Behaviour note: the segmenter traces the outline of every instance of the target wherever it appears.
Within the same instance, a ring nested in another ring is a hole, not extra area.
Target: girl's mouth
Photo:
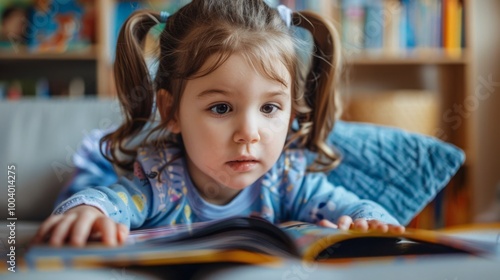
[[[233,171],[238,172],[247,172],[253,170],[257,166],[259,162],[256,160],[237,160],[233,161],[230,161],[226,163]]]

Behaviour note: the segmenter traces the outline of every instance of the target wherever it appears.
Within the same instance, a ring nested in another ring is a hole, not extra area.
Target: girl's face
[[[181,132],[187,155],[188,170],[193,182],[204,198],[210,202],[218,204],[226,204],[241,190],[255,182],[273,166],[281,154],[286,140],[291,114],[291,77],[283,64],[279,61],[273,64],[275,69],[286,82],[286,86],[262,74],[250,65],[241,54],[233,54],[225,63],[208,75],[188,81],[180,103],[179,113],[174,125],[176,132]],[[201,71],[213,64],[215,58],[213,57],[206,62]]]

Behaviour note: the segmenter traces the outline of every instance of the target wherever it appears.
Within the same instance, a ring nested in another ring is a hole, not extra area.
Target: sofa
[[[120,108],[116,101],[90,98],[86,99],[28,99],[15,102],[0,102],[0,118],[1,122],[0,145],[0,164],[4,169],[0,174],[0,180],[3,186],[7,180],[7,166],[15,165],[15,217],[20,221],[40,221],[50,215],[60,189],[71,179],[73,168],[71,157],[80,144],[83,138],[93,129],[98,128],[105,129],[120,122]],[[0,219],[5,220],[8,216],[7,187],[2,187],[0,191],[0,197],[4,198],[0,202]]]
[[[94,129],[105,129],[120,122],[120,109],[118,103],[112,100],[91,98],[79,99],[52,98],[50,99],[25,99],[14,102],[0,102],[0,166],[4,167],[0,175],[1,184],[0,193],[0,278],[17,279],[117,279],[123,275],[139,279],[162,279],[155,277],[151,277],[137,272],[113,269],[99,269],[83,272],[68,270],[55,272],[27,271],[23,268],[21,259],[28,247],[29,242],[43,220],[50,215],[59,192],[71,179],[75,168],[72,162],[72,156],[80,145],[83,138]],[[7,270],[11,246],[15,246],[16,273]],[[9,188],[15,204],[12,217],[9,214]],[[13,166],[14,177],[8,178],[8,168]],[[12,236],[16,243],[10,244],[8,238]],[[15,227],[10,226],[13,222]]]

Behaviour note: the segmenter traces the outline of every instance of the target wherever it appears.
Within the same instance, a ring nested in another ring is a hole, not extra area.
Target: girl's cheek
[[[267,126],[261,129],[261,140],[262,142],[267,144],[276,141],[280,141],[286,138],[286,136],[288,132],[288,122],[283,120],[282,118],[274,118],[269,122]]]

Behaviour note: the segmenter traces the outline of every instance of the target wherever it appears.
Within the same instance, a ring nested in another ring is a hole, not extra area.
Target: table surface
[[[239,264],[218,264],[182,265],[167,267],[158,267],[136,268],[132,267],[122,268],[95,269],[85,270],[71,269],[55,271],[30,271],[20,265],[15,273],[6,271],[5,263],[9,249],[7,243],[10,232],[7,221],[0,221],[0,260],[2,260],[0,275],[0,279],[69,279],[73,280],[82,279],[118,279],[122,280],[131,279],[186,279],[236,279],[240,280],[249,279],[299,279],[323,279],[335,277],[342,279],[436,279],[448,280],[475,279],[500,279],[500,259],[459,256],[441,255],[410,258],[385,258],[366,261],[353,261],[336,264],[329,264],[307,263],[299,261],[288,261],[273,267],[243,265]],[[30,240],[38,228],[39,223],[33,223],[18,221],[16,225],[16,262],[22,264],[22,257]],[[465,235],[461,233],[455,233],[462,237],[500,242],[500,235],[498,230],[479,234],[472,233]]]

